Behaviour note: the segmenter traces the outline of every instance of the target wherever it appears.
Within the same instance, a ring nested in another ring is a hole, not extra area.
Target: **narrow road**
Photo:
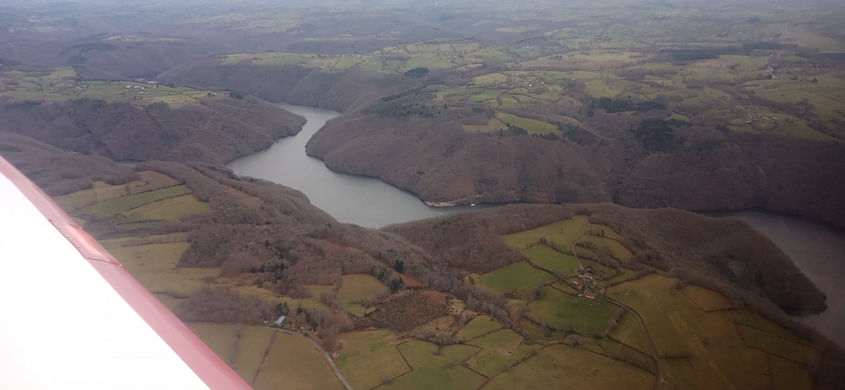
[[[665,382],[662,373],[662,369],[658,353],[653,339],[641,315],[633,308],[619,301],[618,301],[605,295],[602,298],[613,304],[618,306],[634,314],[637,320],[647,336],[650,347],[652,351],[652,356],[655,361],[656,367],[656,376],[653,388],[655,390],[659,389],[661,383]]]
[[[588,236],[589,233],[584,234],[574,241],[570,248],[570,251],[576,259],[576,260],[579,264],[579,268],[583,269],[583,264],[582,264],[580,259],[577,254],[577,244],[583,239]]]

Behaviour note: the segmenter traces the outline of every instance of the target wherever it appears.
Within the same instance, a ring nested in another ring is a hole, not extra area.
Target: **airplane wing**
[[[138,282],[103,248],[79,226],[38,187],[0,156],[0,388],[15,389],[190,389],[201,388],[224,389],[250,389],[248,385],[155,297]]]

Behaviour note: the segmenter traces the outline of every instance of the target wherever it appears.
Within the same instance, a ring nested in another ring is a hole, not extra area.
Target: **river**
[[[367,227],[379,228],[387,225],[469,210],[466,206],[460,207],[438,208],[428,206],[413,194],[399,189],[377,179],[334,172],[327,168],[321,160],[306,155],[305,147],[309,139],[329,120],[339,115],[338,112],[311,107],[281,104],[277,106],[306,118],[307,122],[300,133],[294,136],[282,138],[266,150],[235,160],[227,166],[237,174],[268,180],[296,189],[305,193],[313,205],[327,212],[340,222],[351,223]]]
[[[305,193],[313,204],[327,212],[339,221],[373,228],[451,213],[467,211],[469,207],[436,208],[428,206],[412,194],[373,178],[337,173],[329,170],[321,160],[305,155],[305,146],[310,138],[328,121],[340,114],[336,112],[310,107],[280,104],[277,106],[307,118],[307,122],[299,134],[281,139],[268,149],[237,160],[228,165],[236,174],[264,179],[294,188]],[[799,319],[828,337],[839,345],[845,347],[845,289],[841,286],[845,279],[845,233],[804,219],[751,210],[717,215],[739,217],[767,236],[785,253],[789,256],[800,270],[812,280],[827,297],[828,309],[823,313]]]

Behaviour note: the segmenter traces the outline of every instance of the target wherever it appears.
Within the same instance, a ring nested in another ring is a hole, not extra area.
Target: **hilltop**
[[[0,125],[0,130],[32,137],[60,148],[86,154],[96,154],[118,161],[142,161],[150,159],[212,162],[221,164],[268,147],[278,138],[298,133],[305,120],[253,97],[245,97],[220,90],[202,90],[164,85],[150,82],[82,80],[72,68],[36,69],[23,67],[0,70],[0,114],[4,119]]]

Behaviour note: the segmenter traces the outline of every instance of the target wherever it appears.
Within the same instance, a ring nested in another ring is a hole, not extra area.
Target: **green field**
[[[652,375],[640,369],[588,351],[560,345],[554,345],[541,350],[533,357],[521,364],[491,379],[484,389],[500,389],[504,390],[519,389],[534,389],[543,390],[548,389],[550,384],[554,384],[554,388],[566,389],[571,388],[610,389],[650,389],[654,381]]]
[[[185,87],[171,87],[166,85],[142,83],[130,81],[81,80],[73,68],[68,67],[45,70],[0,70],[0,96],[7,96],[17,100],[42,100],[52,102],[58,102],[82,98],[100,99],[112,102],[128,102],[134,104],[144,105],[160,102],[176,105],[195,103],[204,98],[224,95],[223,91],[202,90]]]
[[[237,352],[234,357],[235,358],[232,367],[247,382],[252,384],[254,379],[258,374],[266,352],[270,346],[273,335],[278,333],[275,329],[263,327],[251,326],[244,326],[241,330],[241,335],[239,339]],[[271,369],[271,367],[265,367]]]
[[[410,373],[401,376],[386,384],[383,388],[396,389],[472,389],[477,388],[484,383],[485,378],[459,364],[462,361],[477,352],[477,348],[463,345],[455,345],[443,347],[417,340],[413,340],[397,345],[398,349],[413,369]]]
[[[393,332],[386,330],[372,330],[347,333],[340,335],[339,340],[342,346],[336,364],[353,388],[367,389],[392,380],[396,377],[411,370],[403,359],[397,348],[398,338]]]
[[[188,323],[190,329],[225,362],[229,362],[236,347],[235,338],[237,325],[231,324],[203,323]]]
[[[98,202],[104,202],[112,199],[126,196],[132,194],[126,190],[133,188],[133,186],[139,186],[143,185],[144,181],[135,181],[128,183],[130,185],[111,185],[100,181],[96,181],[92,184],[92,188],[79,191],[70,194],[54,197],[54,200],[67,211],[76,214],[78,209],[93,205]]]
[[[690,383],[689,377],[697,378],[692,384],[699,389],[732,387],[741,388],[766,388],[770,386],[769,363],[772,356],[782,355],[805,362],[816,352],[802,344],[781,337],[776,331],[777,327],[757,316],[741,315],[735,310],[704,311],[684,294],[673,289],[675,279],[657,275],[650,275],[641,279],[623,283],[609,289],[608,295],[631,306],[640,313],[653,337],[659,354],[667,356],[688,356],[688,365],[676,362],[667,365],[666,378],[670,383]],[[755,328],[736,323],[737,318],[746,322],[757,322],[761,325]],[[672,362],[674,359],[663,359],[662,362]],[[631,344],[637,343],[626,337]],[[708,299],[712,299],[713,295],[707,294]]]
[[[591,299],[569,295],[547,286],[543,290],[541,298],[531,303],[528,307],[537,317],[541,321],[557,329],[572,329],[580,334],[601,335],[607,327],[608,321],[615,311],[617,307],[601,299]]]
[[[208,203],[199,201],[191,194],[187,194],[181,196],[165,199],[144,205],[128,211],[123,214],[128,217],[137,219],[179,221],[186,216],[191,215],[209,213],[211,209]]]
[[[351,274],[347,275],[343,275],[341,285],[336,297],[338,301],[344,304],[353,303],[369,297],[378,295],[387,292],[389,289],[376,278],[370,275],[362,274]]]
[[[604,339],[587,339],[581,347],[600,354],[605,355],[639,368],[653,374],[657,373],[657,368],[655,362],[650,353],[643,352],[627,345],[610,339],[602,338]]]
[[[227,54],[220,59],[221,65],[233,65],[241,63],[276,66],[289,65],[297,65],[329,71],[340,71],[356,67],[376,72],[393,73],[403,73],[411,69],[422,67],[436,69],[456,68],[481,63],[487,60],[509,58],[502,47],[484,46],[474,42],[452,42],[444,41],[407,44],[387,47],[365,54],[353,54],[321,55],[305,53],[277,52]]]
[[[732,309],[733,305],[723,296],[713,291],[698,286],[688,285],[681,292],[689,298],[700,308],[704,311],[712,311]]]
[[[457,340],[468,341],[480,336],[498,329],[502,328],[502,325],[488,316],[480,315],[474,318],[463,327],[457,334]]]
[[[537,245],[528,249],[523,252],[524,256],[536,265],[543,268],[559,274],[575,276],[579,265],[578,261],[574,256],[559,252],[545,245]]]
[[[220,273],[218,268],[203,268],[177,267],[181,255],[187,248],[189,244],[185,242],[179,242],[133,246],[124,247],[120,245],[113,246],[108,239],[101,243],[139,282],[152,292],[171,292],[185,296],[197,291],[206,285],[205,278],[214,278]]]
[[[533,229],[517,233],[506,235],[503,237],[506,243],[511,246],[518,249],[525,249],[537,243],[543,238],[565,249],[569,249],[573,245],[575,241],[589,232],[590,225],[588,216],[576,216],[570,219],[546,225]]]
[[[646,353],[650,353],[651,348],[648,342],[648,338],[645,332],[633,314],[626,312],[622,317],[617,327],[610,335],[615,339],[633,348]]]
[[[775,356],[770,357],[772,376],[772,388],[778,390],[786,390],[813,389],[813,379],[804,367],[792,361]]]
[[[190,189],[183,185],[171,187],[159,190],[146,192],[134,195],[124,196],[114,198],[94,204],[79,210],[79,214],[90,214],[98,216],[109,216],[124,212],[150,203],[191,193]]]
[[[739,331],[743,340],[747,346],[760,349],[773,355],[800,363],[805,364],[811,361],[815,355],[815,351],[810,347],[802,343],[794,342],[755,328],[743,325],[736,325]]]
[[[482,350],[470,358],[466,360],[465,364],[488,377],[491,377],[523,361],[536,353],[536,347],[523,344],[523,337],[509,329],[502,329],[478,338],[471,341],[469,344],[483,348]]]
[[[93,189],[86,189],[69,194],[55,197],[53,198],[55,202],[67,212],[72,212],[78,209],[92,204],[97,202],[97,196]]]
[[[634,256],[627,248],[617,241],[606,237],[587,236],[582,239],[583,242],[589,242],[593,244],[598,248],[602,248],[603,247],[608,249],[613,257],[620,260],[627,260]]]
[[[526,130],[529,135],[534,135],[555,134],[559,133],[557,126],[542,121],[526,118],[507,113],[500,112],[495,115],[501,121],[509,125]]]
[[[301,337],[278,332],[274,337],[273,343],[265,359],[261,370],[253,386],[257,389],[276,389],[280,388],[291,389],[344,389],[343,384],[338,380],[326,359],[311,343]]]
[[[478,279],[481,284],[490,289],[501,294],[509,294],[515,292],[521,299],[528,299],[532,296],[534,288],[538,285],[550,283],[555,280],[555,276],[548,273],[537,269],[525,262],[519,262],[498,269],[489,273],[481,275]]]

